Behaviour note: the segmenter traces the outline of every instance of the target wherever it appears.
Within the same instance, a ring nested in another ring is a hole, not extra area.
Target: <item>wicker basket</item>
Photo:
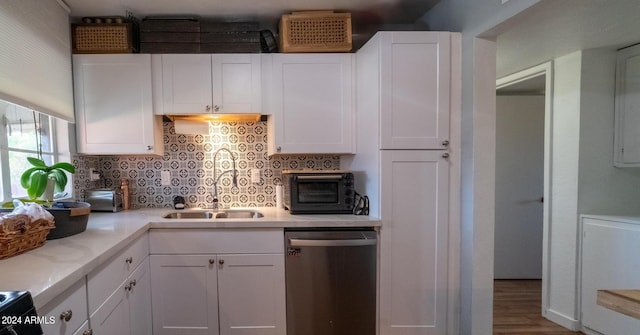
[[[42,219],[31,221],[30,228],[25,231],[18,231],[6,233],[4,232],[0,232],[0,259],[8,258],[44,245],[49,231],[55,227],[54,222]]]
[[[315,11],[313,12],[295,12],[289,15],[282,15],[280,22],[280,52],[288,53],[301,52],[349,52],[352,48],[352,38],[351,13],[335,13],[331,11]]]
[[[79,54],[88,53],[131,53],[135,51],[133,33],[133,25],[130,23],[115,23],[111,24],[74,24],[72,27],[73,39],[73,53]]]

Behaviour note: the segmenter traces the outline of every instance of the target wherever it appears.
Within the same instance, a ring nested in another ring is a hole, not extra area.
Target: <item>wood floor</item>
[[[494,319],[493,334],[503,334],[524,335],[528,334],[537,335],[543,334],[548,335],[572,335],[583,334],[579,332],[574,332],[560,326],[546,319],[541,316],[541,280],[494,280]]]

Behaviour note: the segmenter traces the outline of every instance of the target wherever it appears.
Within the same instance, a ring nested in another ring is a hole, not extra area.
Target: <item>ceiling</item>
[[[640,11],[640,1],[636,0],[542,0],[539,4],[512,19],[503,26],[504,31],[497,37],[497,78],[507,75],[583,49],[600,48],[607,48],[614,50],[640,42],[640,21],[637,16]]]
[[[441,0],[307,0],[303,1],[283,0],[153,0],[62,0],[71,8],[71,17],[78,18],[89,16],[125,16],[127,11],[132,12],[138,18],[155,15],[195,15],[202,18],[217,18],[234,21],[243,20],[253,20],[261,22],[261,28],[274,30],[281,15],[293,11],[316,10],[332,10],[352,13],[352,21],[354,45],[358,45],[357,39],[366,39],[382,25],[412,25],[426,12]]]

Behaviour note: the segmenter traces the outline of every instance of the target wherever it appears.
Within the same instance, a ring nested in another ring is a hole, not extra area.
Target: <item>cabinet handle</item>
[[[214,111],[217,112],[219,112],[221,108],[221,106],[217,105],[214,106]]]
[[[211,106],[210,105],[206,105],[206,110],[207,112],[211,111]]]
[[[443,152],[442,157],[446,159],[449,158],[450,154],[449,156],[449,153],[444,153]]]
[[[133,257],[127,257],[125,260],[126,263],[128,264],[132,264],[133,260]]]
[[[66,311],[61,313],[60,316],[60,320],[62,320],[66,322],[69,322],[71,320],[72,316],[72,310],[68,310]]]
[[[224,264],[224,260],[222,259],[220,259],[219,262],[220,265],[223,265]]]
[[[130,291],[132,290],[132,286],[131,282],[127,284],[124,287],[125,291]]]
[[[130,281],[130,285],[135,286],[136,286],[137,282],[136,279],[132,279],[134,280]]]
[[[93,335],[93,331],[90,329],[85,331],[81,334],[84,335]]]
[[[209,259],[209,264],[213,265],[214,263],[215,265],[215,259]]]
[[[448,146],[450,142],[448,140],[444,140],[442,143],[443,146]]]

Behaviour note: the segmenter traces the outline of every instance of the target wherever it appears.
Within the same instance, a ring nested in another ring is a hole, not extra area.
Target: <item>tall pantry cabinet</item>
[[[458,159],[459,140],[450,138],[451,111],[459,107],[459,73],[460,69],[459,34],[446,32],[379,32],[357,52],[357,155],[344,159],[344,167],[356,171],[356,188],[369,196],[371,205],[370,215],[380,217],[383,223],[380,231],[379,324],[380,335],[437,335],[451,333],[451,301],[456,288],[451,287],[449,249],[450,233],[450,197],[458,192],[450,190],[450,182],[455,176],[452,167]]]

